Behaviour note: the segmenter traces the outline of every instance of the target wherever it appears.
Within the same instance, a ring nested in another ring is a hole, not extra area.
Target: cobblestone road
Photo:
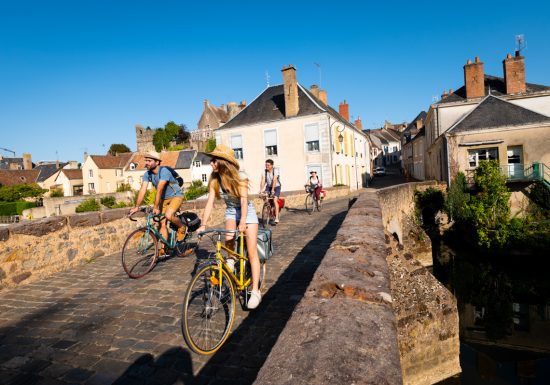
[[[267,291],[259,308],[252,312],[243,311],[239,306],[232,334],[222,349],[212,356],[200,356],[189,352],[183,340],[180,329],[181,303],[194,263],[194,258],[175,258],[161,263],[147,276],[140,280],[129,280],[121,268],[119,255],[111,255],[35,283],[0,292],[0,384],[7,384],[248,384],[252,383],[296,305],[302,296],[347,212],[348,197],[327,202],[322,212],[309,215],[301,210],[285,210],[281,223],[274,231],[275,256],[268,263]]]

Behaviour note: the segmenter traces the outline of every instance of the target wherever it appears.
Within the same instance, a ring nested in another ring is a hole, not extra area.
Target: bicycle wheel
[[[265,202],[262,208],[261,223],[262,228],[267,229],[270,227],[271,223],[271,208],[269,204]]]
[[[307,214],[312,214],[312,213],[314,209],[314,200],[311,194],[308,194],[306,197],[305,203],[306,211],[309,213]]]
[[[158,250],[158,241],[155,235],[153,234],[145,228],[140,228],[131,233],[126,240],[123,247],[121,256],[123,268],[130,278],[141,278],[152,270],[156,262]]]
[[[222,282],[219,284],[219,270],[217,266],[209,265],[199,270],[193,278],[188,287],[185,295],[182,320],[182,332],[185,340],[190,349],[199,354],[211,354],[217,351],[223,344],[229,335],[234,319],[236,298],[234,285],[226,271],[222,269]]]

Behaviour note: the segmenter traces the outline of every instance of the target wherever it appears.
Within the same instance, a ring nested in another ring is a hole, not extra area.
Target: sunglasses
[[[220,158],[211,158],[210,163],[216,163],[219,159]]]

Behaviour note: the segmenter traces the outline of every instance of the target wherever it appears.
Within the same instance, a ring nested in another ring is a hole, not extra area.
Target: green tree
[[[64,195],[63,189],[57,188],[50,191],[50,197],[63,197]]]
[[[112,144],[109,149],[108,152],[108,154],[115,156],[118,152],[119,154],[122,153],[131,152],[130,148],[124,144]]]
[[[96,211],[100,211],[100,206],[99,202],[95,199],[93,198],[89,198],[78,205],[75,210],[77,213],[86,212]]]
[[[210,152],[214,150],[216,146],[216,140],[214,138],[210,138],[207,143],[206,145],[205,152]]]
[[[7,202],[13,202],[22,200],[26,198],[39,198],[43,196],[48,190],[40,188],[37,183],[31,184],[22,184],[10,186],[4,186],[0,187],[0,201]]]
[[[203,185],[203,182],[200,180],[194,180],[189,187],[185,193],[185,200],[193,200],[207,193],[208,191],[208,187]]]
[[[509,236],[510,212],[509,199],[511,195],[506,185],[506,176],[501,173],[497,161],[481,161],[479,167],[475,170],[474,180],[477,191],[465,205],[465,209],[472,229],[474,229],[476,240],[478,245],[489,249],[492,245],[501,247],[505,245]]]
[[[170,121],[162,128],[157,129],[153,137],[153,143],[155,147],[156,151],[161,151],[165,149],[169,148],[171,142],[175,142],[177,144],[181,144],[188,141],[190,135],[185,125],[180,123],[179,125],[172,121]]]
[[[445,211],[447,212],[451,219],[460,221],[461,220],[466,219],[465,206],[470,199],[470,195],[468,192],[468,188],[466,178],[463,172],[459,172],[455,178],[447,192],[447,198],[445,202]]]

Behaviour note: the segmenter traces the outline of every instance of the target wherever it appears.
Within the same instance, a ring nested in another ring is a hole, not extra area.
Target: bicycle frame
[[[167,224],[168,234],[168,240],[164,238],[153,222],[155,222],[152,218],[158,217],[160,222],[165,216],[164,214],[155,215],[149,212],[147,214],[146,223],[147,233],[152,232],[156,236],[158,240],[165,244],[168,247],[172,249],[176,247],[176,238],[174,235],[175,231]]]
[[[211,282],[221,287],[223,278],[222,269],[224,269],[231,279],[239,291],[243,291],[251,282],[251,278],[245,279],[245,264],[249,261],[247,256],[244,254],[245,246],[244,237],[245,239],[245,234],[236,230],[210,230],[202,233],[201,236],[209,232],[213,232],[217,233],[216,250],[215,256],[218,267],[218,276],[216,277],[218,282]],[[230,249],[223,244],[221,240],[222,233],[238,233],[237,235],[239,242],[238,250],[243,250],[242,254]],[[235,257],[239,263],[239,271],[237,276],[227,264],[227,259],[223,257],[222,250]]]

